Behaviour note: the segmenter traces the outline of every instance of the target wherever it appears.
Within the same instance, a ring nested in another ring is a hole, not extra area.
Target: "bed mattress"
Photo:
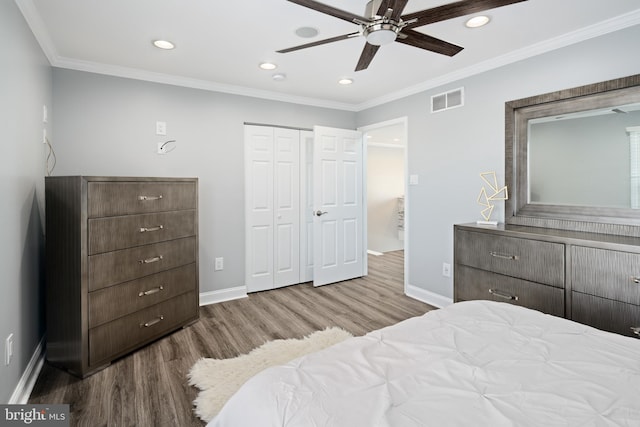
[[[640,340],[601,331],[584,325],[509,304],[486,301],[472,301],[458,303],[346,341],[262,372],[246,382],[208,425],[212,427],[269,426],[339,427],[468,426],[536,426],[640,426]]]

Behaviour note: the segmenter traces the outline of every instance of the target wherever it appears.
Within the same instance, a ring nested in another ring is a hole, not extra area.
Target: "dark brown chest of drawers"
[[[138,178],[70,176],[66,177],[47,177],[45,183],[46,209],[46,278],[47,358],[49,362],[82,378],[106,366],[113,360],[198,319],[198,182],[196,178]]]
[[[510,225],[495,227],[480,226],[473,224],[454,225],[454,301],[490,299],[524,306],[606,330],[640,338],[640,238]]]

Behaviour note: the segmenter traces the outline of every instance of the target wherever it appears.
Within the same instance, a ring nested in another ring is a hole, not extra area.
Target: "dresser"
[[[198,255],[198,182],[196,178],[142,178],[67,176],[45,178],[46,218],[46,289],[47,361],[82,378],[107,366],[114,360],[156,339],[197,320],[199,316]]]
[[[640,337],[640,238],[502,224],[496,227],[471,224],[454,225],[454,301],[484,299],[506,302],[530,308],[624,335]]]

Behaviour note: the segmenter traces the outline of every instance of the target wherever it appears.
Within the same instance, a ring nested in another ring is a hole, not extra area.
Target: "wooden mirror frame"
[[[640,102],[640,74],[631,76],[511,101],[505,103],[505,182],[509,189],[510,197],[505,203],[505,223],[538,227],[640,237],[640,209],[630,209],[528,203],[528,158],[527,123],[529,119],[591,110],[605,106],[620,105]]]

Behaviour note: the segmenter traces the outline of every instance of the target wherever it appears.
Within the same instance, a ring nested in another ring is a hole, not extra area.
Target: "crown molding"
[[[52,63],[54,67],[94,73],[178,86],[209,91],[257,98],[316,107],[356,112],[356,105],[320,99],[285,94],[240,86],[237,86],[167,74],[159,73],[140,69],[124,67],[88,61],[59,57]]]
[[[384,104],[506,65],[593,38],[640,24],[640,9],[601,22],[476,64],[423,82],[419,84],[372,99],[359,104],[344,103],[322,99],[298,96],[178,76],[125,67],[61,57],[58,53],[44,24],[32,0],[15,0],[26,21],[50,63],[54,67],[77,70],[191,88],[303,105],[355,112],[361,111]]]
[[[640,24],[640,9],[596,24],[550,39],[523,48],[479,63],[426,81],[420,84],[373,99],[357,105],[356,111],[361,111],[429,90],[461,79],[466,78],[522,60],[539,55],[564,47]]]

